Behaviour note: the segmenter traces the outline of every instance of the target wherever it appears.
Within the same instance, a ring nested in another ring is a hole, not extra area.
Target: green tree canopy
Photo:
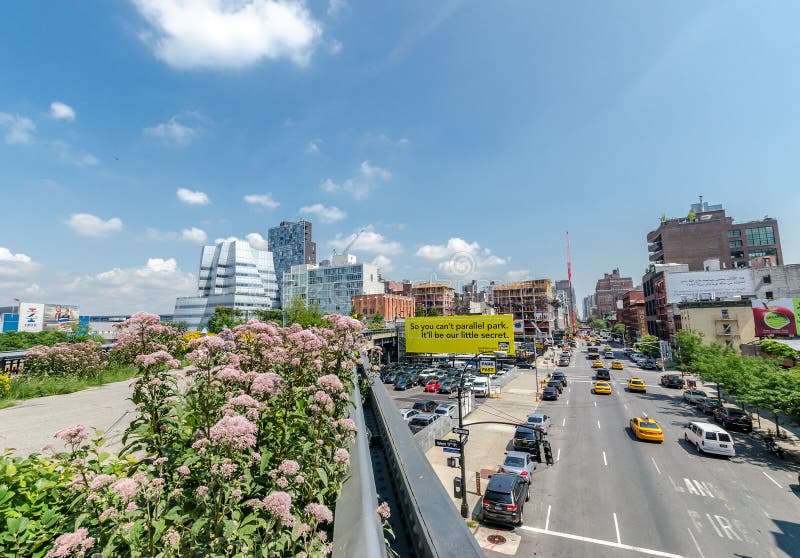
[[[288,324],[292,324],[296,323],[306,327],[328,325],[322,318],[323,314],[318,303],[311,303],[307,305],[302,298],[296,296],[292,301],[288,309],[285,310]]]
[[[243,315],[241,310],[227,307],[217,306],[208,321],[207,326],[209,333],[218,333],[224,329],[227,328],[231,329],[236,326],[244,323]]]
[[[661,354],[660,349],[660,339],[653,335],[644,335],[637,344],[638,350],[644,354],[656,358],[660,358]]]
[[[611,332],[617,335],[625,335],[626,333],[626,328],[625,324],[621,323],[618,323],[613,326]]]
[[[588,326],[593,329],[598,330],[605,331],[609,329],[606,321],[602,319],[595,316],[590,316],[588,320]]]
[[[277,323],[282,324],[283,316],[281,310],[277,309],[269,309],[265,310],[256,310],[255,312],[257,317],[259,321],[265,322],[270,321]]]

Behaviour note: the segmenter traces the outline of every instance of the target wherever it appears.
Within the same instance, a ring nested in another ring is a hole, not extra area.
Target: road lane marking
[[[619,529],[617,517],[616,513],[614,511],[613,516],[617,540],[617,544],[621,544],[621,541]]]
[[[595,399],[594,404],[594,406],[597,407],[597,402]]]
[[[597,424],[598,429],[602,428],[601,427],[600,422],[598,419]]]
[[[556,461],[558,462],[560,458],[561,447],[560,449],[559,447],[557,454]]]
[[[628,407],[626,403],[623,403],[623,405],[627,411]]]
[[[766,472],[762,471],[763,474],[777,486],[780,488],[782,488],[782,486],[774,479],[769,475]]]
[[[568,406],[569,402],[569,399],[567,399],[566,403]]]
[[[603,457],[604,465],[607,466],[607,462],[606,455],[605,451],[602,452]]]
[[[661,471],[656,462],[654,458],[652,456],[651,459],[659,475],[661,474]]]
[[[547,516],[546,515],[545,531],[549,530],[549,524],[551,509],[551,505],[548,505]]]
[[[621,549],[635,551],[644,554],[666,558],[685,558],[681,555],[675,554],[662,551],[613,542],[609,541],[560,532],[522,525],[516,528],[530,532],[550,535],[585,542]]]
[[[700,557],[701,558],[705,558],[703,553],[693,533],[692,532],[691,528],[687,528],[689,532],[691,539],[692,539]]]
[[[566,426],[565,425],[566,418],[563,418],[562,421],[562,427]]]

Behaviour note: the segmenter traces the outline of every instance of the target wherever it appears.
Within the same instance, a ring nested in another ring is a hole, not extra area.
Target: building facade
[[[388,280],[384,280],[385,292],[388,294],[394,294],[406,296],[411,296],[412,283],[408,280],[404,280],[400,282]]]
[[[446,283],[438,283],[428,282],[413,285],[411,289],[411,294],[415,301],[415,312],[419,312],[423,315],[428,315],[433,312],[443,316],[450,316],[455,314],[455,289]]]
[[[618,269],[614,269],[611,274],[604,273],[604,277],[598,280],[596,284],[595,295],[595,301],[597,316],[603,318],[612,317],[612,319],[617,319],[615,315],[618,309],[617,302],[625,292],[633,288],[633,281],[631,277],[622,277]]]
[[[622,304],[621,316],[621,321],[625,326],[628,339],[634,341],[639,339],[648,333],[647,329],[645,308],[644,291],[641,285],[624,293],[621,298]]]
[[[642,285],[644,296],[647,333],[658,337],[664,340],[671,340],[679,327],[680,315],[676,305],[668,303],[667,278],[668,274],[688,271],[688,264],[653,264],[642,278]]]
[[[774,299],[800,297],[800,264],[789,264],[780,266],[751,268],[750,271],[752,278],[753,287],[755,292],[755,298],[766,299]]]
[[[707,301],[689,302],[678,304],[681,317],[681,328],[702,334],[704,342],[708,344],[715,342],[723,346],[731,348],[738,353],[742,344],[751,343],[756,340],[754,318],[750,300],[739,301]]]
[[[240,310],[246,318],[255,317],[255,311],[270,309],[275,306],[277,293],[277,284],[271,251],[254,249],[247,241],[225,241],[213,246],[203,246],[201,253],[201,259],[198,280],[198,294],[194,296],[177,298],[174,313],[175,322],[185,321],[191,329],[201,329],[205,326],[215,307],[220,306]]]
[[[280,290],[282,286],[283,274],[295,265],[316,264],[316,244],[312,239],[312,223],[302,220],[298,222],[282,221],[279,226],[270,228],[268,232],[268,250],[273,253],[274,267],[279,288],[277,304],[280,305],[281,295]]]
[[[378,267],[368,263],[358,263],[355,255],[349,254],[333,255],[331,260],[319,265],[305,264],[291,267],[288,273],[284,274],[282,285],[286,308],[296,299],[303,301],[307,305],[317,305],[324,314],[337,314],[348,315],[352,309],[352,300],[354,296],[366,294],[384,294],[384,284],[380,279]]]
[[[564,311],[566,323],[565,329],[571,330],[573,326],[572,322],[573,317],[577,318],[578,310],[574,288],[572,286],[570,281],[565,279],[566,280],[557,280],[555,284],[555,290],[557,297],[559,292],[561,295],[560,297],[563,301],[565,305]]]
[[[355,295],[352,300],[352,306],[354,311],[369,319],[374,317],[378,312],[387,321],[393,321],[399,318],[413,317],[415,310],[415,301],[414,297],[387,293],[379,294],[367,294]]]
[[[647,235],[648,248],[650,261],[657,264],[672,263],[687,263],[690,271],[703,271],[707,260],[719,260],[722,269],[751,266],[751,260],[757,260],[764,257],[773,257],[776,264],[784,264],[777,220],[769,217],[759,220],[737,223],[727,216],[721,205],[710,205],[702,201],[702,196],[699,204],[694,204],[686,218],[663,218],[659,227]]]
[[[496,314],[513,314],[515,320],[522,320],[523,341],[530,341],[538,338],[551,336],[555,328],[554,319],[552,282],[548,279],[535,279],[517,282],[507,285],[493,285],[492,290],[493,302]]]

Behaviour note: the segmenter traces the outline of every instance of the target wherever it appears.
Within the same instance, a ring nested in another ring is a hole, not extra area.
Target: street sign
[[[496,367],[494,359],[487,359],[481,358],[479,362],[479,370],[481,374],[496,374]]]
[[[452,427],[452,431],[454,434],[465,435],[469,435],[469,430],[461,428],[456,427]]]
[[[452,440],[436,439],[434,444],[438,447],[451,448],[460,449],[461,445],[460,441],[456,440]]]
[[[460,441],[462,446],[466,444],[468,440],[468,435],[461,435],[461,437]]]
[[[445,447],[444,449],[443,447],[443,452],[459,454],[461,453],[461,450],[447,447]]]

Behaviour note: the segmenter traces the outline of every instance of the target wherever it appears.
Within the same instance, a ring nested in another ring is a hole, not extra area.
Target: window
[[[762,249],[754,250],[749,252],[749,257],[752,258],[764,256],[777,256],[777,249],[770,248],[768,249]]]
[[[731,248],[735,248],[742,247],[742,241],[740,240],[732,240],[734,241],[729,241],[729,247]]]
[[[729,310],[727,309],[722,309],[721,311],[723,320],[724,319],[728,319],[729,317]]]
[[[726,324],[723,324],[723,334],[731,334],[731,324]]]
[[[747,244],[750,246],[758,246],[774,244],[775,242],[773,226],[767,226],[765,227],[758,227],[746,229],[746,234]]]
[[[764,284],[771,284],[771,276],[769,275],[765,275],[762,280]]]
[[[774,292],[772,291],[766,291],[765,295],[767,299],[771,299],[770,300],[774,298]]]
[[[730,255],[732,259],[739,259],[744,257],[744,252],[740,250],[736,251],[731,251]]]
[[[715,432],[706,432],[705,435],[705,439],[710,440],[717,440],[717,436]]]
[[[737,238],[741,237],[741,230],[737,229],[735,230],[729,230],[728,233],[728,237],[731,238]]]

